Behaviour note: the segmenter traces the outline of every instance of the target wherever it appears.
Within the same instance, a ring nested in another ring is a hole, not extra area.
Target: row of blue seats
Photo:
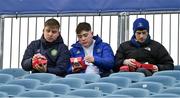
[[[15,77],[20,77],[29,73],[30,72],[27,72],[20,68],[7,68],[5,69],[0,69],[0,73],[4,73],[13,75]],[[174,70],[180,70],[180,65],[176,65],[174,68]]]
[[[50,84],[46,85],[40,86],[38,88],[26,91],[24,87],[19,85],[6,85],[0,86],[0,92],[2,92],[2,96],[0,93],[0,97],[6,96],[13,97],[19,96],[24,97],[30,97],[34,96],[39,97],[59,97],[67,95],[71,95],[85,97],[93,97],[110,96],[118,96],[125,95],[133,97],[144,97],[155,96],[159,95],[163,96],[163,94],[165,94],[164,97],[167,94],[170,98],[170,94],[173,98],[173,96],[179,96],[180,98],[180,87],[174,87],[163,90],[159,92],[157,92],[151,93],[149,90],[141,88],[126,88],[118,89],[113,91],[109,91],[113,89],[108,88],[104,89],[97,88],[93,89],[89,88],[70,90],[68,86],[64,84]]]
[[[139,81],[143,82],[147,82],[149,81],[154,82],[158,82],[162,84],[167,87],[170,87],[174,85],[179,83],[180,79],[178,75],[180,74],[180,71],[171,70],[167,71],[163,71],[155,73],[153,76],[145,77],[144,74],[136,72],[124,72],[114,73],[109,76],[110,77],[105,77],[101,78],[99,75],[95,74],[86,74],[82,73],[76,74],[70,74],[65,77],[66,78],[59,77],[53,74],[45,73],[41,73],[27,74],[18,78],[14,79],[14,76],[13,76],[9,74],[0,74],[0,84],[9,82],[10,81],[16,83],[14,82],[22,81],[22,83],[25,83],[26,79],[36,79],[36,81],[38,80],[42,83],[50,83],[50,82],[66,84],[70,85],[73,87],[80,88],[81,85],[90,83],[99,82],[107,82],[116,84],[120,88],[128,87],[131,83],[135,83]],[[20,80],[16,80],[20,78],[24,78]],[[32,83],[36,83],[35,80],[31,80],[35,82]],[[71,84],[73,80],[74,82],[75,83]],[[72,85],[74,84],[79,84],[77,85]],[[30,82],[27,82],[28,83],[30,84]],[[77,79],[74,79],[75,78]]]
[[[11,82],[8,82],[8,84],[14,83],[12,82],[13,80],[15,85],[18,80],[21,80],[21,83],[27,84],[25,82],[27,78],[27,81],[32,80],[38,81],[39,79],[39,83],[46,83],[51,85],[53,85],[49,83],[54,83],[60,81],[61,83],[63,79],[65,84],[66,83],[68,82],[64,80],[69,80],[69,84],[74,84],[78,83],[80,82],[72,83],[71,79],[84,81],[82,83],[82,84],[86,84],[87,83],[86,87],[91,87],[91,89],[101,90],[102,91],[102,88],[105,87],[105,89],[103,89],[107,92],[102,92],[104,93],[113,93],[115,91],[108,89],[111,87],[116,87],[112,85],[106,88],[105,85],[109,84],[107,83],[103,83],[101,87],[98,87],[98,84],[99,85],[97,81],[102,82],[114,82],[114,84],[118,82],[119,82],[121,83],[118,83],[122,85],[118,87],[123,89],[120,90],[129,89],[130,88],[122,87],[121,86],[124,86],[121,81],[124,80],[128,80],[124,83],[129,83],[127,87],[133,87],[133,85],[138,86],[138,84],[141,88],[145,89],[149,89],[147,90],[151,92],[149,93],[155,93],[159,92],[154,91],[155,88],[153,87],[158,87],[157,85],[158,83],[156,82],[158,82],[162,83],[163,87],[169,86],[170,87],[174,85],[172,84],[177,84],[176,86],[178,86],[178,84],[179,78],[178,76],[180,71],[170,70],[168,71],[163,71],[155,73],[153,76],[147,77],[143,77],[145,76],[141,73],[133,72],[126,72],[114,73],[112,74],[108,77],[100,78],[100,76],[96,74],[72,74],[68,75],[64,78],[60,78],[52,74],[44,73],[27,74],[23,75],[22,76],[12,80]],[[156,86],[152,87],[152,85],[147,84],[150,82],[144,82],[143,80],[149,81],[150,79],[151,83],[152,84],[156,84]],[[156,83],[152,83],[153,78]],[[96,86],[92,86],[93,83]],[[9,76],[14,77],[16,76],[13,76],[9,75]],[[172,85],[168,85],[168,83],[170,84]],[[165,82],[162,81],[165,80]],[[132,82],[133,82],[132,84],[130,83]],[[111,91],[109,92],[108,91],[108,90]],[[162,92],[161,89],[160,92]],[[76,79],[79,78],[81,79]],[[115,80],[118,79],[120,80]],[[168,81],[171,80],[170,82]],[[4,86],[3,84],[2,87]],[[79,88],[81,87],[76,87]],[[6,84],[5,86],[7,86]],[[71,86],[73,85],[69,85]],[[169,87],[168,89],[170,89]],[[176,89],[178,90],[178,88]],[[58,91],[57,89],[56,91]],[[178,93],[180,92],[176,92]],[[23,79],[20,79],[21,78]],[[114,81],[111,81],[112,80]],[[161,88],[162,86],[160,87]],[[71,88],[72,90],[72,87]]]
[[[23,70],[24,69],[16,68],[10,68],[12,69],[8,68],[10,69],[4,69],[0,70],[0,73],[8,74],[12,75],[17,78],[20,77],[24,76],[25,75],[29,74],[30,73]],[[129,78],[133,81],[135,82],[142,78],[143,76],[144,78],[144,75],[140,73],[132,72],[128,73],[122,72],[118,72],[120,73],[113,73],[109,76],[121,76],[125,77],[124,76]],[[176,80],[180,80],[179,73],[180,70],[169,70],[171,71],[167,70],[169,71],[161,71],[157,72],[154,74],[152,75],[161,75],[170,76],[176,78]],[[100,78],[100,76],[94,75],[94,78],[91,78],[91,75],[84,77],[80,74],[81,75],[75,74],[70,74],[65,77],[72,77],[70,76],[75,77],[86,78],[87,82],[93,82]],[[51,75],[51,77],[55,77],[53,76]]]

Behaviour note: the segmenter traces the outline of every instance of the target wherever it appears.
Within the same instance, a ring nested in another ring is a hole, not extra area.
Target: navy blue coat
[[[70,61],[69,62],[70,55],[70,51],[69,51],[67,46],[63,43],[63,40],[61,36],[58,37],[54,42],[50,43],[45,40],[43,36],[42,35],[41,39],[33,41],[30,44],[25,51],[21,64],[23,69],[27,71],[38,72],[38,71],[32,68],[32,58],[34,55],[35,54],[40,53],[46,57],[48,61],[47,64],[47,73],[50,73],[55,74],[59,76],[65,76],[67,73],[67,65],[69,65]]]
[[[109,44],[108,44],[104,42],[102,42],[102,39],[100,37],[96,36],[93,37],[93,38],[95,41],[94,49],[93,54],[94,58],[95,62],[94,60],[94,65],[98,67],[100,71],[100,75],[103,76],[108,76],[106,75],[110,74],[110,70],[113,68],[114,64],[114,54]],[[71,50],[70,48],[71,56],[72,57],[85,57],[85,54],[83,48],[79,42],[75,42],[77,43],[73,44]],[[71,73],[71,70],[70,71],[69,69],[69,73]],[[71,67],[70,65],[70,70],[71,68]],[[84,72],[83,70],[82,72]]]

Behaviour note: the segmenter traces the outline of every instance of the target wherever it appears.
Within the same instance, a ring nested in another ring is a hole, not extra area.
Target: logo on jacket
[[[97,49],[97,53],[101,52],[101,49]]]
[[[40,49],[39,49],[35,52],[39,53],[40,51]]]
[[[52,56],[56,56],[58,52],[56,49],[52,49],[54,50],[51,50],[51,54]]]
[[[151,49],[152,48],[148,47],[143,48],[148,51],[151,51]]]
[[[79,49],[76,53],[76,54],[80,54],[80,53]]]

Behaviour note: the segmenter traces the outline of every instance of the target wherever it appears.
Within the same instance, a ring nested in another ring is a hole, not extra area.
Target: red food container
[[[153,65],[154,64],[143,64],[137,61],[134,61],[136,62],[132,62],[134,63],[136,67],[132,67],[127,65],[124,65],[119,68],[120,71],[128,71],[133,72],[134,71],[138,68],[143,68],[153,71],[154,70]]]
[[[37,54],[39,55],[35,55],[33,58],[32,65],[33,69],[36,65],[43,66],[41,65],[46,65],[47,64],[47,60],[45,56],[41,55]]]
[[[70,58],[70,59],[71,64],[75,65],[73,64],[80,66],[78,65],[82,66],[82,69],[86,69],[87,67],[87,66],[83,60],[83,58],[81,57],[78,57],[74,58]]]

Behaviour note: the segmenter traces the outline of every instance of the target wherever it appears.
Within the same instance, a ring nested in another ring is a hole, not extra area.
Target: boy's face
[[[87,48],[92,44],[93,40],[93,33],[90,31],[81,31],[81,33],[79,34],[77,34],[78,39],[81,45]]]
[[[55,26],[45,26],[43,30],[44,37],[47,42],[52,42],[56,40],[59,36],[60,34],[59,29]]]
[[[145,42],[146,39],[148,35],[148,31],[146,30],[137,30],[135,33],[136,40],[141,43]]]

